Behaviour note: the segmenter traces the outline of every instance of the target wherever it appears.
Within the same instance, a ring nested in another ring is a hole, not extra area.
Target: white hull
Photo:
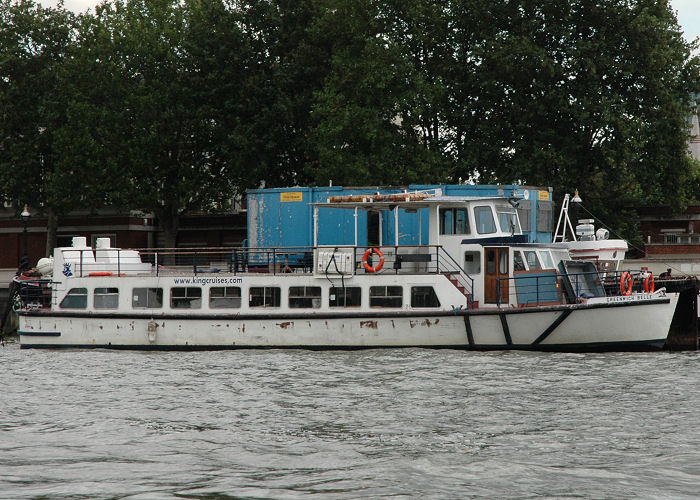
[[[138,317],[134,315],[106,316],[66,314],[58,315],[40,311],[20,313],[20,332],[21,347],[82,347],[154,349],[290,348],[339,349],[394,347],[438,347],[480,349],[595,350],[649,349],[662,347],[667,336],[677,301],[677,294],[670,294],[665,298],[653,298],[563,306],[454,312],[363,314],[341,316],[326,314],[300,314],[295,316],[251,315],[187,316]]]

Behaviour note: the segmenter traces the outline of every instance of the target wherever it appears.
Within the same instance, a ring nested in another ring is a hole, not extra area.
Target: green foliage
[[[44,8],[30,0],[15,2],[1,0],[0,8],[0,197],[20,208],[27,202],[35,209],[43,207],[59,211],[69,210],[78,204],[82,195],[80,189],[63,178],[60,153],[55,146],[66,115],[66,101],[62,92],[62,66],[73,42],[73,16],[64,10]]]
[[[319,22],[320,29],[334,34],[329,74],[322,88],[317,91],[312,113],[314,124],[311,133],[318,155],[318,163],[309,170],[309,177],[314,181],[323,184],[331,180],[338,184],[398,184],[414,182],[441,182],[447,178],[447,162],[443,156],[438,105],[434,102],[444,94],[440,86],[430,84],[431,74],[425,69],[430,62],[425,44],[413,38],[424,36],[422,30],[427,22],[409,26],[411,20],[407,12],[374,0],[359,0],[351,2],[337,1]]]
[[[455,1],[464,16],[457,16],[457,67],[467,67],[474,75],[460,74],[455,80],[455,112],[449,121],[462,142],[458,147],[458,172],[463,176],[476,175],[479,180],[494,182],[518,182],[553,186],[556,194],[580,189],[588,206],[605,219],[621,226],[624,221],[623,208],[643,203],[681,205],[696,196],[693,180],[697,175],[686,154],[690,94],[700,86],[697,58],[691,57],[691,46],[682,40],[677,24],[666,0],[631,0],[623,3],[604,0],[522,0],[501,4]],[[475,30],[471,14],[489,22]]]
[[[229,99],[230,83],[221,80],[212,68],[224,64],[231,71],[230,57],[221,58],[221,47],[212,43],[225,41],[224,47],[234,54],[239,53],[240,30],[227,18],[222,4],[215,2],[186,2],[131,0],[126,2],[116,0],[97,7],[95,15],[81,17],[81,37],[68,69],[71,74],[73,100],[70,107],[68,126],[71,130],[83,130],[87,138],[77,147],[97,163],[95,167],[105,185],[109,186],[105,202],[156,213],[165,231],[167,246],[174,246],[179,215],[186,211],[206,208],[230,198],[234,190],[232,164],[225,145],[227,134],[222,127],[219,100]],[[229,72],[225,76],[236,82],[236,75]],[[220,37],[209,38],[212,32]]]

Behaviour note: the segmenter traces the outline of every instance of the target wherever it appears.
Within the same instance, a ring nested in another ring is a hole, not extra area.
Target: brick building
[[[162,247],[163,238],[156,218],[149,214],[145,215],[135,211],[128,213],[107,210],[103,210],[96,213],[76,212],[60,219],[57,234],[57,246],[69,246],[76,235],[86,237],[88,244],[94,245],[96,238],[110,237],[112,246],[124,248],[145,248]],[[246,212],[239,210],[231,213],[217,214],[194,214],[181,217],[177,243],[177,247],[229,247],[240,246],[246,236]],[[24,223],[16,214],[14,210],[6,209],[0,212],[0,269],[16,270],[25,250],[25,236]],[[47,218],[41,214],[33,213],[30,206],[31,217],[27,220],[26,235],[26,249],[30,265],[35,265],[38,259],[46,255]]]
[[[640,229],[645,245],[645,253],[647,258],[683,258],[687,259],[700,258],[700,205],[691,205],[681,214],[673,215],[668,207],[642,207],[637,210],[639,217]]]

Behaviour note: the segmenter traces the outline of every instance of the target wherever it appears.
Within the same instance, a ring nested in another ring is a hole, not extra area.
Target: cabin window
[[[508,274],[508,251],[504,249],[497,251],[493,249],[489,249],[486,254],[486,272],[490,275],[496,274],[496,270],[501,275]]]
[[[249,293],[249,307],[280,307],[281,301],[281,292],[279,287],[251,287]]]
[[[480,252],[476,251],[464,251],[464,269],[467,274],[480,274],[481,270],[481,256]]]
[[[402,307],[403,303],[402,287],[398,286],[375,286],[370,288],[370,307]]]
[[[201,308],[201,302],[202,292],[200,287],[173,287],[171,290],[171,296],[170,307],[176,309],[197,309]]]
[[[61,308],[68,308],[83,309],[87,308],[87,288],[71,288],[67,293],[60,305]]]
[[[132,308],[162,308],[163,304],[163,288],[134,288],[132,292]]]
[[[513,267],[514,271],[523,271],[527,268],[525,268],[524,260],[522,256],[522,252],[518,250],[515,250],[513,256]]]
[[[501,251],[499,254],[499,274],[503,275],[508,273],[508,252],[506,251]]]
[[[241,308],[241,287],[212,287],[209,291],[209,308]]]
[[[496,232],[496,228],[491,207],[487,206],[478,206],[474,208],[474,213],[477,232],[480,234],[487,234]]]
[[[529,270],[539,270],[541,269],[541,265],[540,265],[535,251],[526,251],[525,254],[527,263]]]
[[[488,249],[486,257],[486,265],[487,271],[486,269],[487,274],[492,275],[496,273],[496,253],[493,249]]]
[[[361,304],[361,287],[349,287],[339,288],[333,287],[330,289],[329,300],[329,307],[359,307]]]
[[[416,286],[411,288],[411,307],[440,307],[440,302],[432,286]]]
[[[320,308],[321,304],[321,287],[289,287],[289,308]]]
[[[117,309],[118,307],[119,292],[118,288],[95,288],[94,293],[94,309]]]
[[[498,218],[501,231],[506,233],[517,234],[521,233],[516,210],[510,206],[502,205],[497,205],[496,208]]]
[[[540,258],[545,269],[554,269],[554,263],[551,256],[549,252],[545,251],[541,251],[540,253],[539,251]]]
[[[444,209],[440,208],[440,234],[454,234],[454,222],[453,217],[454,215],[452,209]]]
[[[467,212],[465,209],[455,208],[440,208],[440,234],[448,235],[453,234],[469,234],[469,227],[468,223]]]

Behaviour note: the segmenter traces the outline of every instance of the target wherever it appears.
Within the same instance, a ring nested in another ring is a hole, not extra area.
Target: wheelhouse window
[[[209,291],[209,308],[241,308],[241,287],[212,287]]]
[[[432,286],[416,286],[411,288],[411,307],[440,307],[440,302]]]
[[[134,288],[132,292],[132,308],[138,309],[143,308],[162,308],[163,304],[163,288]]]
[[[173,287],[171,290],[171,300],[170,302],[171,308],[178,309],[197,309],[201,308],[201,302],[202,292],[200,287]]]
[[[361,287],[347,287],[341,288],[331,287],[329,294],[329,307],[359,307],[361,304]]]
[[[467,213],[466,209],[456,208],[440,208],[439,212],[440,218],[440,234],[446,235],[457,234],[469,234],[469,227]]]
[[[279,287],[251,287],[249,293],[249,307],[280,307],[281,299],[280,300],[281,293]]]
[[[540,251],[539,254],[541,260],[544,268],[547,269],[553,269],[555,268],[554,263],[550,254],[548,251]]]
[[[402,307],[403,303],[402,286],[375,286],[370,288],[370,307]]]
[[[476,229],[479,234],[488,234],[496,232],[496,227],[492,211],[490,206],[476,206],[474,210]]]
[[[321,287],[289,287],[289,308],[320,308],[321,304]]]
[[[516,249],[513,253],[513,267],[514,271],[522,271],[526,270],[523,257],[521,251],[517,250]]]
[[[83,309],[87,308],[87,288],[71,288],[67,293],[63,300],[61,301],[60,306],[62,308],[66,308]]]
[[[118,307],[119,292],[118,288],[95,288],[94,293],[94,309],[117,309]]]
[[[539,270],[542,268],[538,260],[537,255],[535,251],[525,251],[526,260],[529,270]]]
[[[505,232],[513,234],[520,234],[521,232],[516,209],[508,205],[496,205],[496,210],[500,228],[502,232]]]
[[[467,274],[480,274],[481,270],[481,253],[477,251],[464,251],[464,269]]]

